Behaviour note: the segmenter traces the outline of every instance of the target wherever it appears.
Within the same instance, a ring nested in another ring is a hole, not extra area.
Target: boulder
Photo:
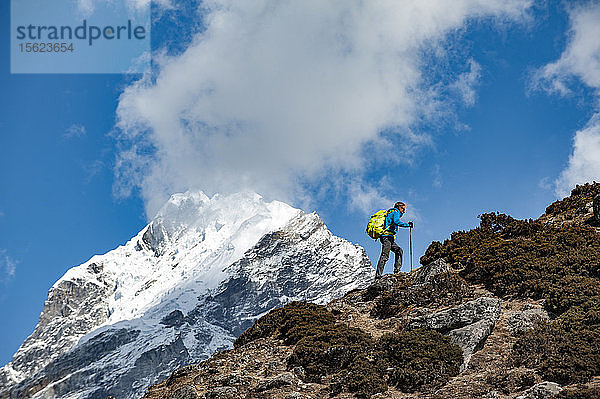
[[[542,321],[546,321],[550,320],[550,316],[546,310],[539,306],[533,305],[527,305],[520,311],[509,312],[507,316],[507,327],[512,335],[520,335],[535,327],[535,325]]]
[[[496,321],[500,314],[502,301],[498,299],[489,297],[481,297],[455,307],[426,315],[415,318],[409,324],[409,329],[424,328],[433,329],[444,333],[467,326],[484,319]]]
[[[560,385],[556,383],[552,382],[543,382],[533,386],[525,391],[519,396],[515,399],[545,399],[550,398],[558,394],[562,389]]]
[[[421,285],[425,284],[430,283],[434,276],[444,273],[447,273],[451,271],[450,265],[446,263],[444,259],[440,258],[416,270],[416,274],[413,281],[413,285]]]
[[[473,353],[482,347],[487,337],[491,334],[500,315],[502,303],[499,299],[488,297],[481,297],[452,308],[418,317],[414,318],[409,324],[408,329],[425,328],[436,330],[449,337],[453,343],[457,344],[463,351],[463,364],[461,367],[461,371],[465,369]]]
[[[496,320],[492,319],[483,319],[474,323],[464,327],[455,329],[445,334],[450,338],[452,342],[459,346],[463,351],[463,364],[461,367],[461,371],[465,369],[473,353],[480,349],[484,342],[494,329]]]

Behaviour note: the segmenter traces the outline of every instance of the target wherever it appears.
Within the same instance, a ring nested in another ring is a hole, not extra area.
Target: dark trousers
[[[402,263],[402,258],[403,252],[401,248],[395,242],[393,236],[383,236],[379,238],[382,245],[382,250],[381,255],[379,261],[377,265],[376,274],[376,278],[381,277],[383,273],[384,267],[389,258],[389,254],[390,250],[394,252],[395,256],[394,273],[398,273],[401,271]]]

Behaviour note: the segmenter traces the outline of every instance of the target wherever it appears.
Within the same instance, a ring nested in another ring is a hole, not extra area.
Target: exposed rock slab
[[[524,393],[515,399],[547,399],[552,397],[558,394],[562,389],[560,385],[556,383],[552,382],[544,382],[537,384],[523,392]]]
[[[498,299],[489,297],[481,297],[455,307],[426,315],[418,317],[412,320],[409,325],[410,329],[421,328],[430,328],[445,333],[455,329],[461,328],[481,320],[486,319],[497,320],[500,314],[502,301]]]
[[[465,369],[473,353],[481,347],[493,330],[500,315],[502,305],[502,301],[498,299],[489,297],[481,297],[452,308],[418,317],[414,318],[409,324],[409,329],[424,328],[429,328],[440,332],[450,337],[452,341],[463,349],[464,362],[461,369]]]

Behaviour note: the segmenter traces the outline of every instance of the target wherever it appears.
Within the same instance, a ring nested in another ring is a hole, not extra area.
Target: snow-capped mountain
[[[50,290],[37,326],[8,364],[0,370],[0,398],[103,398],[112,395],[120,399],[140,397],[148,386],[166,377],[176,368],[205,359],[217,350],[226,348],[259,316],[292,300],[306,300],[322,304],[369,283],[374,273],[363,249],[331,234],[318,215],[305,213],[281,202],[265,202],[258,194],[244,193],[209,198],[200,191],[173,195],[149,224],[126,244],[69,270]]]

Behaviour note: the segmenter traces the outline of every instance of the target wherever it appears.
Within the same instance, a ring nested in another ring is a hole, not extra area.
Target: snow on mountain
[[[148,225],[125,245],[71,269],[51,288],[35,331],[23,344],[10,362],[0,370],[0,398],[104,398],[109,395],[121,398],[138,398],[148,386],[167,376],[178,367],[203,360],[216,351],[225,348],[258,317],[273,308],[296,299],[325,303],[355,288],[363,287],[372,279],[373,271],[363,249],[331,234],[318,215],[305,213],[281,202],[266,202],[256,193],[243,193],[209,198],[200,191],[173,195]]]

